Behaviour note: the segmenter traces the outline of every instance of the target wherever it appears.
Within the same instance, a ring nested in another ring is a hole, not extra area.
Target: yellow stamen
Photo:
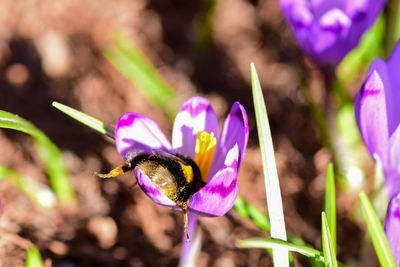
[[[204,131],[198,133],[196,142],[195,151],[195,161],[200,170],[203,182],[207,182],[208,176],[211,166],[216,146],[216,139],[212,131],[210,134]]]

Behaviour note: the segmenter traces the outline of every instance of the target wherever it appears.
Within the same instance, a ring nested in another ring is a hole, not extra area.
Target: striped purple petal
[[[194,194],[189,204],[189,209],[193,212],[201,216],[213,217],[214,216],[222,216],[231,209],[236,199],[238,190],[237,181],[239,158],[239,149],[237,144],[227,153],[224,164],[224,167],[219,170],[208,182],[201,190]]]
[[[384,170],[387,170],[389,166],[389,143],[388,122],[386,106],[385,88],[386,84],[383,83],[380,75],[382,71],[378,73],[378,70],[384,70],[381,68],[371,68],[371,71],[366,81],[357,95],[355,102],[355,109],[357,122],[365,144],[371,155],[375,155],[379,156],[381,162]],[[379,60],[374,60],[375,66],[379,63]]]
[[[216,149],[215,153],[214,158],[210,172],[209,177],[211,177],[216,173],[224,166],[224,162],[227,154],[229,150],[233,148],[237,143],[238,147],[239,153],[238,165],[238,169],[240,168],[244,155],[247,144],[249,133],[248,121],[246,112],[241,103],[235,102],[232,107],[230,112],[227,117],[224,123],[218,143]]]
[[[171,147],[170,143],[156,123],[151,119],[144,115],[137,113],[125,113],[119,120],[115,129],[115,139],[117,148],[122,157],[126,160],[128,160],[141,153],[152,153],[152,149],[156,149],[166,151],[170,151]]]
[[[209,133],[213,132],[216,137],[218,136],[218,121],[214,111],[207,99],[197,96],[191,98],[184,103],[177,115],[174,122],[172,134],[172,144],[174,152],[182,154],[194,159],[195,157],[195,147],[198,131],[205,131]]]
[[[175,207],[177,206],[175,202],[174,202],[161,192],[148,176],[144,174],[136,167],[134,170],[135,176],[136,174],[137,181],[139,185],[145,194],[151,198],[152,200],[158,204],[170,207]]]
[[[388,113],[389,119],[389,134],[391,135],[397,128],[400,123],[400,77],[399,73],[400,67],[400,43],[399,41],[387,62],[388,79],[389,77],[391,86],[387,91],[385,87],[387,98],[386,96],[387,102]]]
[[[400,173],[399,173],[395,170],[386,170],[385,173],[385,190],[389,199],[390,199],[399,192],[400,186]]]
[[[390,138],[389,143],[390,141],[390,155],[391,165],[392,169],[396,170],[396,172],[400,174],[400,124],[399,124],[397,128]],[[399,176],[399,181],[400,179],[400,175]]]
[[[341,10],[336,8],[330,10],[321,16],[318,22],[318,26],[315,30],[315,36],[319,36],[315,39],[314,48],[316,54],[320,53],[324,51],[335,44],[340,37],[346,37],[350,29],[351,23],[350,18]]]
[[[400,124],[390,138],[389,142],[390,144],[390,166],[388,170],[385,170],[386,175],[385,180],[385,187],[387,191],[389,199],[395,194],[400,191]]]

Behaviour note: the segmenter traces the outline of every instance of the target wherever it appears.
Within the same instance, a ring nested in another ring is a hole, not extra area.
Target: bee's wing
[[[168,160],[178,161],[186,165],[186,164],[183,159],[182,159],[179,157],[169,153],[161,150],[153,149],[152,151],[154,155],[155,155],[163,159]]]

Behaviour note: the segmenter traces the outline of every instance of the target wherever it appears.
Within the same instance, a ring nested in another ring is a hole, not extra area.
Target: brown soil
[[[113,180],[101,180],[93,176],[93,172],[104,172],[123,163],[112,141],[70,119],[50,106],[52,101],[58,101],[87,113],[112,126],[124,112],[134,111],[145,114],[153,118],[170,137],[171,127],[166,116],[146,100],[102,55],[102,49],[109,44],[114,29],[123,29],[143,51],[164,77],[178,92],[182,101],[194,95],[203,95],[210,100],[222,122],[234,101],[240,101],[248,112],[250,127],[250,138],[246,156],[239,175],[239,193],[248,201],[267,213],[262,167],[252,104],[249,62],[255,63],[262,85],[270,118],[288,232],[303,238],[313,246],[320,247],[320,213],[322,209],[325,171],[330,158],[329,154],[321,145],[317,131],[298,87],[297,74],[302,57],[282,18],[277,0],[262,0],[256,1],[230,0],[218,1],[213,18],[213,42],[200,49],[195,42],[195,32],[200,16],[202,1],[129,0],[111,1],[99,0],[77,1],[28,0],[24,1],[3,0],[0,4],[0,109],[15,113],[29,120],[48,135],[62,150],[78,200],[78,207],[72,210],[61,206],[49,211],[37,206],[6,180],[0,183],[0,194],[3,208],[0,220],[0,266],[20,266],[24,264],[26,250],[32,243],[38,246],[47,265],[62,266],[176,266],[179,260],[182,222],[181,214],[154,204],[138,187],[132,188],[134,176],[125,175]],[[241,217],[233,210],[226,215],[219,218],[201,218],[199,226],[203,233],[203,243],[197,266],[271,266],[271,257],[262,249],[237,249],[234,242],[244,238],[267,235],[249,220]],[[45,170],[28,135],[9,130],[0,130],[0,164],[8,166],[43,183],[48,183]],[[338,251],[340,260],[345,262],[360,256],[362,236],[360,227],[349,219],[349,198],[339,193],[338,230]],[[309,265],[302,257],[294,256],[298,266]]]

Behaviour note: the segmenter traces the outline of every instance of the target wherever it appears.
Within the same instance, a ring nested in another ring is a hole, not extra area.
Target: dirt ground
[[[213,38],[206,46],[198,46],[195,36],[205,1],[125,0],[114,1],[98,0],[29,0],[23,1],[1,0],[0,8],[0,109],[15,113],[32,122],[52,139],[62,151],[78,201],[78,207],[74,210],[58,207],[53,210],[45,210],[32,202],[9,182],[0,181],[0,195],[3,207],[0,219],[0,266],[23,266],[25,258],[25,251],[32,243],[37,245],[47,265],[60,266],[176,266],[179,260],[182,222],[181,214],[156,205],[137,187],[132,188],[134,175],[125,175],[113,180],[101,180],[94,176],[93,172],[105,172],[122,163],[122,159],[116,150],[112,141],[74,121],[51,106],[51,101],[58,101],[91,115],[113,126],[122,114],[133,111],[150,116],[161,126],[167,136],[171,135],[171,126],[165,114],[150,103],[102,56],[102,49],[111,42],[112,32],[121,28],[142,50],[162,75],[177,91],[182,102],[194,95],[202,95],[209,99],[216,111],[221,123],[235,100],[241,102],[248,112],[250,131],[249,146],[238,178],[239,195],[267,213],[262,167],[251,95],[250,62],[255,63],[262,85],[270,118],[288,232],[303,238],[312,245],[320,248],[320,213],[323,207],[324,175],[331,156],[322,146],[298,84],[298,69],[303,59],[282,17],[277,0],[228,0],[218,1],[212,18]],[[266,235],[249,220],[241,217],[233,209],[225,216],[217,218],[201,218],[198,224],[203,234],[202,250],[197,266],[271,266],[271,259],[263,249],[236,249],[235,242],[240,239]],[[0,164],[8,166],[43,183],[48,183],[46,173],[31,140],[27,135],[10,130],[0,130]],[[338,192],[338,256],[341,261],[350,262],[355,258],[361,257],[362,229],[350,219],[352,198]],[[302,257],[295,256],[297,266],[309,266]]]

